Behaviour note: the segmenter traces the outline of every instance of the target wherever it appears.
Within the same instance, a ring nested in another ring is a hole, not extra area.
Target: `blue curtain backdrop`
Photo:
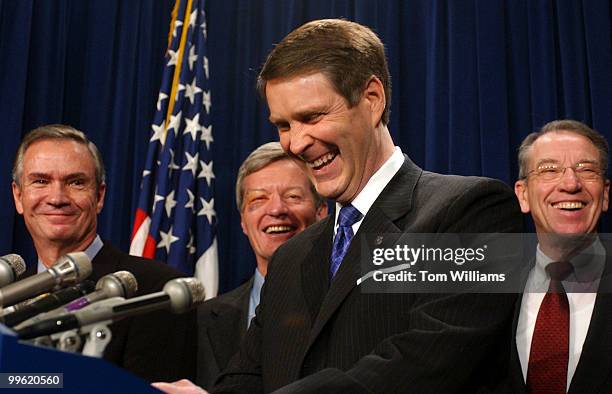
[[[219,221],[220,289],[227,292],[253,273],[254,260],[240,226],[233,196],[234,176],[243,158],[259,144],[278,138],[267,120],[267,110],[253,89],[258,69],[271,47],[292,29],[311,19],[342,17],[363,23],[375,29],[387,46],[393,85],[390,129],[396,143],[420,165],[436,172],[496,177],[511,184],[517,176],[515,150],[523,136],[557,117],[584,120],[612,140],[612,13],[609,0],[479,0],[443,1],[430,0],[342,1],[316,0],[212,0],[207,4],[210,71],[212,85],[215,186],[215,206]],[[99,226],[100,235],[127,250],[141,172],[159,85],[172,1],[120,0],[58,1],[0,0],[0,118],[3,124],[0,148],[0,253],[19,252],[33,261],[33,252],[21,219],[15,215],[10,190],[10,173],[14,152],[24,132],[46,123],[67,123],[84,130],[101,149],[108,170],[109,190]],[[611,231],[605,223],[602,231]]]

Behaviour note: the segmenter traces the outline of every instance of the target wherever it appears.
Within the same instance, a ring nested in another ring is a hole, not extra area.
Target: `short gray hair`
[[[271,142],[262,145],[249,154],[240,167],[238,171],[236,186],[236,202],[238,210],[242,211],[244,200],[244,192],[243,183],[245,178],[249,175],[275,162],[283,160],[294,160],[282,148],[279,142]],[[323,199],[317,192],[315,187],[308,177],[309,188],[312,194],[315,205],[318,208],[323,203]]]
[[[53,124],[39,127],[26,134],[18,148],[15,159],[12,171],[12,179],[19,187],[23,169],[23,159],[28,148],[34,143],[41,140],[51,140],[55,139],[62,140],[70,140],[75,141],[86,146],[92,157],[95,168],[95,178],[97,187],[105,183],[106,177],[104,165],[100,153],[95,144],[88,139],[84,133],[70,126],[58,124]]]
[[[529,134],[522,142],[518,150],[519,174],[519,179],[527,179],[531,147],[537,139],[546,134],[553,132],[557,132],[564,131],[583,136],[591,141],[599,153],[599,164],[602,170],[602,175],[606,177],[608,166],[608,158],[609,146],[605,137],[595,130],[583,123],[575,120],[566,119],[552,121],[544,125],[539,131]]]

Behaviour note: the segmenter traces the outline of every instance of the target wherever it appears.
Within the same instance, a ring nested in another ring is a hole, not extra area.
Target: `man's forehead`
[[[541,136],[531,145],[531,159],[537,162],[544,161],[555,161],[562,160],[569,156],[588,161],[593,160],[597,160],[599,152],[597,148],[591,140],[584,136],[570,131],[552,131]]]
[[[281,112],[287,111],[294,115],[307,114],[313,111],[319,110],[330,104],[330,100],[337,98],[342,98],[328,78],[322,72],[316,72],[275,79],[268,81],[266,91],[266,98],[270,112],[269,120],[273,123],[280,120],[287,115]],[[304,95],[293,94],[295,90],[309,93]],[[276,97],[279,93],[281,97]]]
[[[26,172],[41,172],[43,173],[55,171],[64,172],[83,172],[89,170],[95,171],[94,158],[85,145],[76,141],[61,139],[43,139],[32,143],[26,150],[23,157],[23,170]]]

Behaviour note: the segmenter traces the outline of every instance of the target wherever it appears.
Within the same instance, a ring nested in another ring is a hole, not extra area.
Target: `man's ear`
[[[103,183],[98,187],[97,193],[96,212],[99,214],[103,208],[105,195],[106,191],[106,185],[107,184]]]
[[[381,121],[382,115],[386,107],[386,98],[383,84],[376,76],[372,75],[366,84],[363,94],[362,101],[363,99],[370,109],[372,122],[372,127],[377,127]]]
[[[527,180],[520,180],[515,183],[514,189],[515,195],[516,195],[522,212],[526,214],[530,212],[530,208],[527,194],[528,190]]]
[[[603,193],[603,204],[602,209],[603,213],[608,211],[609,203],[609,197],[610,181],[609,179],[605,179]]]
[[[316,211],[316,221],[318,221],[324,218],[328,215],[328,206],[326,201],[323,201]]]
[[[22,201],[21,200],[22,196],[22,192],[19,186],[13,180],[12,185],[12,192],[16,209],[19,214],[21,215],[24,213]]]
[[[241,218],[240,223],[241,227],[244,234],[247,235],[246,227],[242,217],[242,211],[240,214],[240,220]]]

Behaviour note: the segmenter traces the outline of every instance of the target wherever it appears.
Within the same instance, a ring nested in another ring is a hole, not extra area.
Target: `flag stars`
[[[207,39],[207,28],[206,19],[204,15],[203,21],[200,26],[201,29],[205,39]]]
[[[165,132],[165,126],[163,121],[162,119],[162,124],[158,125],[153,124],[152,126],[153,134],[150,140],[150,142],[154,142],[152,141],[158,140],[163,143]]]
[[[170,49],[167,50],[168,54],[170,57],[170,58],[167,64],[168,67],[174,65],[178,64],[177,63],[179,51],[174,51]]]
[[[201,135],[200,139],[201,141],[205,141],[207,150],[210,150],[210,144],[214,141],[212,135],[212,125],[210,125],[206,127],[201,127],[202,134]]]
[[[156,207],[158,202],[163,201],[165,198],[166,197],[156,194],[155,193],[154,200],[152,208],[152,214],[156,213],[155,212]]]
[[[197,86],[196,83],[196,78],[194,77],[191,84],[187,84],[186,87],[185,97],[189,98],[190,103],[193,105],[194,103],[195,95],[202,92],[202,89]]]
[[[193,69],[193,65],[197,60],[198,56],[195,52],[195,45],[191,45],[189,52],[188,58],[189,68],[191,72]]]
[[[216,217],[216,213],[214,209],[214,198],[212,198],[209,202],[204,199],[205,198],[200,197],[202,208],[199,212],[198,210],[197,216],[206,216],[210,225],[212,225],[212,220],[215,215]]]
[[[182,170],[188,170],[192,171],[194,178],[197,170],[198,164],[199,153],[196,153],[193,157],[189,152],[185,152],[187,163],[183,166]]]
[[[182,26],[183,22],[180,20],[176,19],[175,22],[175,24],[173,32],[173,37],[176,37],[178,31],[181,26]]]
[[[179,237],[177,237],[172,234],[174,228],[170,227],[170,229],[167,233],[163,231],[160,231],[160,235],[161,239],[156,248],[160,248],[164,247],[166,249],[166,253],[169,254],[171,244],[179,240]]]
[[[189,232],[190,236],[188,244],[186,246],[187,249],[189,254],[195,254],[196,252],[196,248],[194,245],[194,238],[192,233],[191,230]]]
[[[171,159],[169,164],[168,165],[169,175],[167,176],[171,177],[172,171],[178,169],[180,169],[180,166],[175,163],[174,156],[175,158],[174,151],[172,150],[170,150]]]
[[[197,138],[197,133],[200,131],[201,127],[199,123],[199,113],[198,113],[191,119],[185,118],[185,123],[186,125],[184,130],[183,135],[191,135],[193,141],[195,142]]]
[[[173,128],[176,135],[177,134],[180,126],[182,116],[182,112],[181,110],[178,114],[172,115],[167,129],[169,131]]]
[[[196,23],[198,14],[198,10],[196,9],[194,9],[190,15],[189,25],[190,27],[194,27]]]
[[[164,206],[168,217],[170,218],[171,216],[172,210],[176,205],[176,200],[174,200],[174,190],[170,193],[169,193],[165,200]]]
[[[160,92],[158,98],[156,106],[157,110],[157,111],[161,111],[161,107],[162,101],[168,98],[168,95],[162,92]]]
[[[205,107],[207,114],[211,113],[210,112],[211,102],[211,98],[210,91],[204,91],[203,94],[203,104]]]
[[[188,201],[185,205],[184,208],[187,209],[191,209],[193,212],[194,208],[195,197],[193,193],[190,189],[186,189],[188,196]]]
[[[175,101],[178,101],[181,91],[185,90],[185,85],[179,83],[176,92],[175,97]]]
[[[206,79],[209,79],[209,62],[207,57],[205,56],[204,55],[203,61],[203,65],[205,73]]]
[[[198,178],[205,178],[209,187],[211,186],[211,182],[213,178],[215,178],[212,167],[213,167],[213,162],[212,160],[207,164],[202,161],[200,161],[201,170],[199,174],[198,173]]]

